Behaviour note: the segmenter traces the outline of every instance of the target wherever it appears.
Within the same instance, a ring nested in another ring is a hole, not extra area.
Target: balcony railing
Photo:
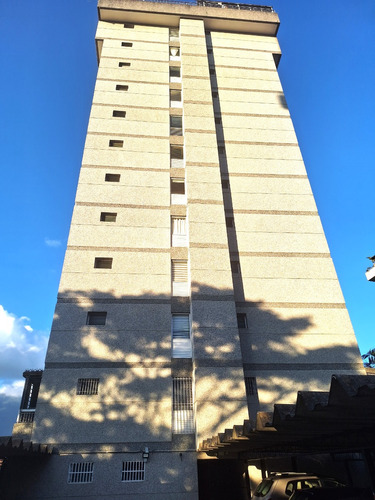
[[[207,0],[146,0],[153,3],[176,4],[184,4],[188,5],[209,7],[220,8],[226,8],[243,10],[247,10],[267,12],[275,12],[271,6],[266,6],[250,4],[235,3],[223,2]]]
[[[20,410],[19,414],[18,415],[17,423],[33,423],[35,414],[35,409],[32,409],[28,410]]]

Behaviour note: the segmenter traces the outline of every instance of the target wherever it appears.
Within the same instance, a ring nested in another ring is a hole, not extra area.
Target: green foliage
[[[367,353],[362,355],[362,357],[364,364],[366,367],[375,368],[375,348],[370,350]]]

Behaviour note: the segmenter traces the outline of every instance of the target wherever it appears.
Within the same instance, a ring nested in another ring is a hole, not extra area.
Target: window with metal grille
[[[145,462],[141,461],[126,461],[122,463],[122,476],[121,480],[125,482],[135,482],[144,481],[145,477]]]
[[[98,395],[99,378],[80,378],[77,382],[77,389],[76,394],[79,395]]]
[[[107,258],[97,257],[99,258],[95,258],[94,264],[94,268],[108,269],[112,269],[113,258]]]
[[[245,377],[245,384],[246,392],[247,396],[251,396],[256,395],[257,391],[256,382],[256,378],[254,377]]]
[[[183,434],[194,433],[195,430],[194,425],[193,392],[192,387],[192,378],[184,377],[173,378],[173,411],[172,432],[175,434]]]
[[[89,483],[93,481],[94,462],[77,462],[75,463],[70,463],[68,473],[68,484],[81,483]]]
[[[188,270],[188,260],[172,260],[172,295],[175,296],[185,297],[189,295]]]
[[[117,214],[118,213],[101,212],[100,217],[100,221],[103,222],[116,222]]]
[[[186,217],[172,217],[171,223],[172,231],[172,247],[186,247],[188,242],[187,236]]]
[[[86,324],[89,325],[105,325],[106,321],[107,312],[89,312],[87,313],[87,317]]]
[[[247,328],[247,318],[245,313],[239,313],[238,312],[237,317],[238,328]]]
[[[192,347],[190,333],[190,320],[188,314],[172,314],[172,358],[192,358]]]

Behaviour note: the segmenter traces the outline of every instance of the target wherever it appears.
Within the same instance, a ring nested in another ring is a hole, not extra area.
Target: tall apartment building
[[[196,452],[199,441],[249,419],[253,423],[258,410],[270,410],[275,402],[291,403],[297,390],[327,390],[332,373],[361,373],[362,362],[323,231],[277,71],[280,51],[276,36],[280,20],[272,8],[207,1],[190,2],[123,0],[98,0],[99,21],[96,38],[99,67],[77,193],[52,330],[36,409],[31,400],[34,372],[25,372],[29,380],[14,435],[31,435],[31,441],[54,446],[56,450],[25,491],[23,498],[137,498],[197,500],[199,482],[215,476],[216,460],[202,466],[205,456]]]

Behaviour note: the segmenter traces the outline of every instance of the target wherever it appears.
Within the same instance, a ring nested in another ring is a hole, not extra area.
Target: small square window
[[[239,274],[240,272],[240,266],[239,261],[231,261],[231,270],[233,274]]]
[[[229,180],[225,179],[222,179],[221,182],[223,191],[224,190],[228,190],[229,188]]]
[[[129,42],[121,42],[121,46],[124,47],[132,47],[133,45],[133,43]]]
[[[247,328],[247,318],[245,313],[238,313],[237,316],[237,320],[238,328],[245,329],[243,328]]]
[[[179,101],[179,103],[182,99],[182,95],[181,90],[170,90],[170,100],[173,101]]]
[[[225,155],[225,147],[223,146],[218,146],[218,150],[219,154],[223,155],[224,153]]]
[[[174,194],[185,194],[185,183],[184,179],[171,179],[171,193]]]
[[[118,213],[101,212],[100,217],[100,221],[103,222],[116,222],[117,214]]]
[[[80,378],[77,382],[77,387],[76,394],[79,395],[98,395],[99,378]]]
[[[207,51],[208,54],[212,54],[213,53],[213,49],[212,48],[208,48]]]
[[[226,217],[226,227],[229,228],[234,228],[234,218],[232,217]]]
[[[114,174],[109,173],[105,174],[105,181],[108,182],[119,182],[120,180],[120,174]]]
[[[222,124],[222,121],[220,117],[215,117],[215,124]]]
[[[122,148],[124,143],[124,141],[120,140],[110,140],[109,142],[109,146],[112,147]]]
[[[123,91],[128,91],[129,86],[127,85],[122,85],[118,84],[117,86],[116,84],[116,90]]]
[[[118,117],[125,118],[126,116],[126,111],[117,110],[113,110],[113,112],[112,116],[114,117]]]
[[[106,323],[107,312],[89,312],[87,313],[87,317],[86,324],[89,325],[105,325]]]
[[[173,67],[171,66],[169,70],[170,76],[171,77],[180,78],[181,76],[181,68],[179,67]]]
[[[121,67],[128,67],[132,64],[129,62],[119,62],[118,66]]]
[[[217,91],[213,91],[212,93],[212,97],[214,98],[218,98],[218,92]]]
[[[113,258],[106,258],[96,257],[94,263],[94,268],[107,269],[112,269]]]
[[[209,71],[210,75],[214,75],[215,73],[215,69],[214,68],[210,68]]]
[[[134,24],[130,23],[124,23],[123,26],[125,28],[134,29]]]

